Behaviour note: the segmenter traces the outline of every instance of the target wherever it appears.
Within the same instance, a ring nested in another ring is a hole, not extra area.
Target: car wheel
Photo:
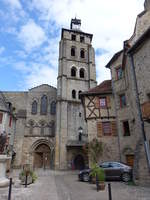
[[[89,174],[88,173],[84,173],[83,176],[83,180],[84,182],[88,182],[89,180]]]
[[[123,173],[122,176],[122,181],[127,182],[131,180],[131,177],[129,173]]]

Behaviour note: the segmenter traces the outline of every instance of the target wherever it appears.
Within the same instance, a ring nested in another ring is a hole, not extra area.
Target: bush
[[[95,163],[94,165],[93,163],[93,167],[92,165],[90,176],[94,177],[95,179],[97,177],[100,182],[104,182],[105,180],[105,173],[103,169],[101,168]]]
[[[31,171],[30,174],[30,175],[32,178],[33,184],[37,179],[38,178],[37,175],[34,173],[36,172]]]
[[[20,174],[19,173],[19,178],[24,185],[25,181],[26,175],[28,176],[28,181],[32,183],[34,183],[38,177],[37,176],[34,171],[30,170],[28,171],[22,170]]]

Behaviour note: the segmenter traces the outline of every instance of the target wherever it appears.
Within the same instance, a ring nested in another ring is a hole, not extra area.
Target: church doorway
[[[51,151],[48,145],[44,144],[39,144],[41,145],[38,145],[34,151],[34,168],[41,168],[46,169],[51,168]]]
[[[79,154],[79,155],[76,156],[74,160],[74,168],[77,170],[81,170],[85,168],[85,162],[83,156]]]

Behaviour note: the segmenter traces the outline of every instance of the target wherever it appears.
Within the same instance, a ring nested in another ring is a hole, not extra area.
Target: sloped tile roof
[[[112,93],[112,89],[111,80],[106,80],[104,81],[97,86],[93,88],[92,88],[89,90],[85,92],[81,93],[81,95],[88,95],[97,94]]]

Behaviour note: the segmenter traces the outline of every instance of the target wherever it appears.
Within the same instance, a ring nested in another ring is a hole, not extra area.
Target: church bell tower
[[[59,45],[59,65],[57,81],[57,114],[56,137],[55,162],[55,167],[58,169],[65,169],[73,167],[77,167],[74,162],[75,162],[77,156],[82,156],[82,146],[86,140],[87,131],[86,128],[86,124],[84,120],[84,114],[80,98],[80,93],[89,89],[96,86],[96,77],[95,60],[95,56],[94,49],[91,44],[93,35],[81,31],[81,20],[76,18],[71,20],[70,29],[62,29],[61,34],[61,39]],[[85,163],[85,158],[83,158],[83,159]],[[77,162],[76,160],[76,165],[78,165]]]

